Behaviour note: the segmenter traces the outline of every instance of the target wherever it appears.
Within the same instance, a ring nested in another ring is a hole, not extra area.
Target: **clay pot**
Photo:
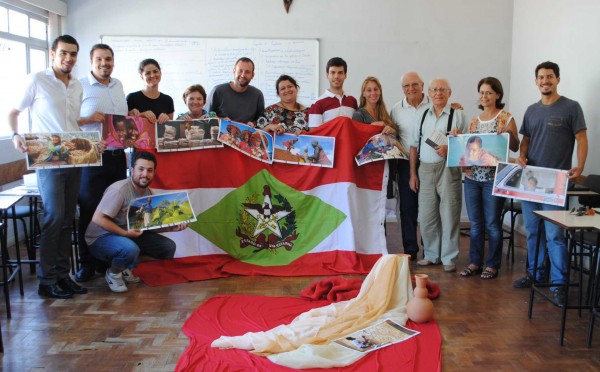
[[[428,281],[428,275],[424,274],[415,274],[415,279],[416,285],[413,294],[414,294],[413,298],[408,301],[406,308],[408,318],[415,323],[422,323],[427,322],[433,319],[434,309],[432,301],[427,297],[428,291],[426,286]]]

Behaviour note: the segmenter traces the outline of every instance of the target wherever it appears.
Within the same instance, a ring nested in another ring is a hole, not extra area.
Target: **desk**
[[[580,313],[582,308],[589,308],[589,303],[582,306],[582,271],[580,267],[579,283],[570,283],[571,265],[567,265],[566,284],[535,283],[534,279],[531,289],[528,316],[531,320],[533,306],[534,294],[537,292],[544,297],[556,305],[562,308],[560,343],[561,347],[563,345],[566,316],[567,309],[578,309]],[[566,230],[571,236],[568,242],[568,260],[572,256],[575,246],[575,242],[572,236],[575,231],[594,230],[600,230],[600,215],[586,216],[580,216],[572,215],[567,211],[534,211],[533,213],[540,218],[539,231],[541,231],[544,221],[550,222]],[[566,288],[565,295],[565,305],[560,306],[544,292],[540,289],[552,286],[562,286]],[[579,286],[579,306],[569,306],[568,302],[569,286]],[[538,235],[536,246],[534,262],[537,263],[540,243],[540,233]],[[533,278],[537,278],[537,264],[533,269]],[[595,268],[590,267],[590,278],[594,276]],[[581,234],[581,243],[583,243],[583,234]]]
[[[6,305],[7,317],[11,318],[9,290],[8,286],[10,282],[14,280],[15,277],[18,273],[20,283],[21,293],[23,296],[22,277],[19,264],[14,266],[14,270],[9,277],[7,270],[10,264],[8,260],[7,231],[7,211],[15,206],[22,198],[22,196],[18,196],[0,195],[0,209],[1,217],[0,240],[2,275],[3,275],[2,280]],[[17,258],[20,259],[20,253],[17,251]]]
[[[30,263],[30,271],[33,275],[35,271],[35,264],[40,263],[36,258],[36,237],[39,232],[36,229],[35,217],[37,219],[38,209],[38,199],[40,195],[38,188],[22,185],[0,192],[0,196],[13,196],[28,197],[29,201],[29,216],[36,216],[29,219],[29,229],[30,235],[26,242],[28,256],[28,260],[22,260],[21,263]]]

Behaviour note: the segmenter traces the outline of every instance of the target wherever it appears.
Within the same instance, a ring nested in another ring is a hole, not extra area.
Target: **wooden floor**
[[[257,277],[237,277],[153,288],[142,284],[131,285],[128,294],[111,293],[101,276],[88,283],[89,293],[70,300],[41,299],[37,294],[37,279],[26,270],[26,296],[20,297],[17,286],[13,284],[11,295],[13,316],[6,320],[3,298],[0,307],[0,315],[5,352],[2,358],[2,371],[46,370],[51,371],[172,371],[189,341],[181,331],[182,324],[202,302],[216,294],[253,294],[279,296],[296,296],[301,289],[319,278],[311,277],[287,278]],[[487,282],[476,277],[461,278],[455,273],[443,273],[440,266],[421,268],[411,262],[411,273],[428,273],[431,280],[440,284],[443,295],[434,302],[443,340],[442,359],[444,371],[472,370],[503,371],[543,370],[550,371],[600,371],[600,326],[596,326],[595,342],[591,350],[586,347],[588,316],[586,311],[580,319],[574,310],[568,313],[565,346],[559,347],[560,310],[540,298],[535,301],[533,319],[527,319],[529,291],[513,289],[511,281],[523,275],[525,251],[522,240],[518,238],[515,265],[508,264],[504,257],[499,278]],[[399,253],[400,238],[397,225],[392,223],[388,225],[388,247],[391,253]],[[468,264],[468,237],[461,237],[460,269]]]

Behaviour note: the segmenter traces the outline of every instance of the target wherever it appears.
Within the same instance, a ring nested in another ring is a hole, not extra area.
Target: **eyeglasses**
[[[403,83],[402,88],[405,89],[409,88],[410,87],[415,88],[419,87],[422,83],[418,82],[414,82],[416,83],[404,84]]]
[[[450,90],[447,88],[442,87],[440,88],[429,88],[429,91],[436,93],[444,93]]]

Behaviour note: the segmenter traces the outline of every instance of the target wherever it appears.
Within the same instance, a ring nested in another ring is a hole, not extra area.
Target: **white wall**
[[[600,105],[598,105],[598,85],[600,81],[600,24],[597,19],[600,12],[600,3],[596,0],[579,0],[575,2],[567,2],[560,0],[528,0],[515,2],[514,6],[511,75],[510,109],[515,116],[519,127],[527,106],[539,100],[541,95],[534,83],[534,71],[536,66],[543,61],[550,60],[558,64],[560,68],[561,81],[558,90],[560,94],[578,101],[583,109],[588,129],[587,133],[590,144],[584,174],[600,173],[600,164],[598,160],[600,155],[600,133],[597,124],[600,119]],[[575,155],[572,163],[577,164]]]
[[[323,70],[327,60],[334,56],[342,56],[349,64],[348,79],[345,85],[347,93],[358,96],[362,82],[369,74],[378,77],[382,83],[388,108],[401,99],[400,77],[402,73],[411,70],[418,70],[426,82],[437,76],[448,77],[454,90],[450,101],[462,103],[469,117],[476,115],[476,83],[481,77],[490,75],[498,77],[505,85],[505,91],[509,93],[510,64],[513,6],[512,1],[448,0],[325,0],[297,0],[291,5],[290,13],[286,14],[281,0],[209,0],[181,0],[168,2],[157,0],[67,0],[67,17],[63,19],[63,33],[72,34],[80,43],[81,51],[75,76],[83,76],[89,68],[88,52],[91,46],[99,41],[100,35],[150,35],[173,36],[294,38],[315,38],[320,40],[320,63]],[[23,156],[10,149],[11,143],[3,140],[0,146],[8,145],[9,150],[0,154],[0,164]],[[320,82],[320,91],[324,90],[328,85],[323,71]],[[180,97],[180,91],[166,93],[174,97]],[[152,51],[148,50],[148,57],[152,57]]]
[[[155,0],[133,1],[118,1],[70,0],[68,4],[68,13],[65,31],[76,37],[82,46],[82,57],[79,62],[79,74],[84,74],[89,64],[85,54],[92,44],[98,42],[100,35],[141,35],[221,37],[316,38],[320,40],[320,61],[322,71],[329,57],[342,56],[349,64],[348,79],[345,86],[348,93],[358,95],[362,82],[366,76],[373,75],[379,77],[383,84],[386,101],[389,107],[402,98],[399,80],[402,72],[415,69],[421,71],[424,79],[442,76],[448,77],[453,85],[454,93],[453,101],[460,101],[466,108],[470,116],[476,113],[476,83],[482,76],[491,75],[499,77],[508,86],[510,75],[510,58],[512,23],[512,1],[497,1],[463,0],[459,1],[431,0],[412,1],[404,0],[298,0],[291,5],[290,13],[286,14],[281,0],[231,0],[227,1],[185,0],[167,2]],[[323,72],[320,83],[321,90],[328,86]],[[178,98],[181,92],[164,92]],[[148,50],[148,57],[152,57],[152,51]]]

